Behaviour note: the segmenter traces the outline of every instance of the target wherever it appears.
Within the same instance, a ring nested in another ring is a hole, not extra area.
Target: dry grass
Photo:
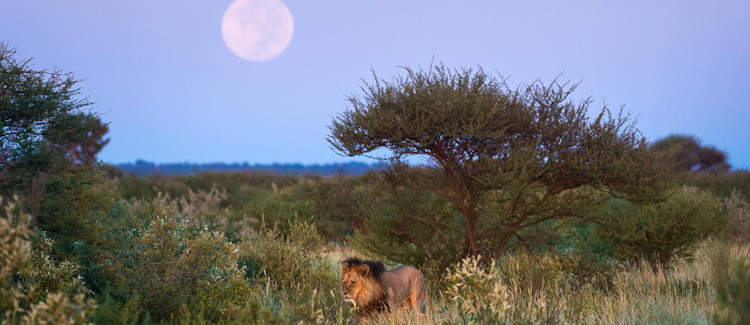
[[[528,292],[527,288],[508,286],[511,298],[512,309],[523,309],[528,302],[532,301],[553,317],[509,320],[497,320],[498,324],[518,323],[537,324],[712,324],[712,315],[715,309],[715,292],[711,283],[715,251],[724,245],[714,241],[708,241],[703,243],[692,260],[679,260],[670,269],[654,268],[645,264],[637,268],[621,271],[615,275],[611,289],[606,292],[589,287],[579,288],[576,292],[559,286],[552,286],[543,290],[555,292],[536,293],[541,297],[557,296],[546,308],[540,299],[516,298]],[[426,316],[420,316],[407,309],[381,314],[366,320],[362,324],[479,324],[479,322],[471,322],[465,313],[449,299],[438,297],[433,291],[432,300],[437,309],[443,309],[443,312],[431,312]],[[729,248],[729,256],[750,256],[750,245],[736,245]],[[335,263],[344,257],[355,253],[345,249],[329,253],[329,258]],[[518,275],[509,274],[504,277],[513,277]]]

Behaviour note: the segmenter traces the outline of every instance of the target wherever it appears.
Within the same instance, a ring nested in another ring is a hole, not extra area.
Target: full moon
[[[288,46],[292,38],[294,26],[292,16],[285,4],[279,0],[236,0],[227,8],[222,21],[222,36],[228,48],[236,55],[246,60],[253,61],[267,61],[281,54]]]

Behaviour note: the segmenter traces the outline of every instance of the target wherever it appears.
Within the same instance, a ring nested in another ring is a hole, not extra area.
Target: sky
[[[384,80],[401,73],[399,66],[428,67],[433,60],[455,67],[481,68],[507,76],[511,85],[555,78],[581,83],[573,98],[594,100],[591,109],[622,107],[637,120],[637,127],[651,142],[672,134],[690,135],[727,153],[734,168],[750,168],[750,0],[693,1],[689,0],[525,0],[450,1],[428,0],[283,0],[293,19],[294,33],[285,51],[271,60],[260,62],[245,61],[229,50],[222,37],[222,16],[233,0],[140,0],[118,1],[86,0],[0,0],[0,40],[17,49],[16,59],[32,58],[36,69],[58,68],[82,79],[81,88],[103,120],[110,123],[109,142],[98,158],[111,163],[133,162],[139,159],[160,163],[179,162],[320,163],[364,161],[368,159],[343,157],[331,150],[325,139],[332,118],[349,108],[347,96],[361,94],[362,80],[370,80],[372,69]]]

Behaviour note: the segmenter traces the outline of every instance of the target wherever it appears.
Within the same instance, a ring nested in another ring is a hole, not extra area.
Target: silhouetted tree
[[[575,103],[569,98],[576,86],[554,81],[549,84],[538,82],[512,89],[503,80],[489,76],[481,69],[452,69],[441,64],[425,70],[404,69],[406,74],[389,81],[376,78],[362,87],[363,96],[350,96],[351,108],[333,119],[327,140],[337,152],[350,156],[367,155],[378,149],[388,149],[391,167],[384,178],[395,188],[418,188],[429,191],[446,203],[437,203],[436,209],[416,209],[422,202],[415,196],[414,209],[386,217],[390,222],[370,221],[388,229],[383,231],[414,247],[425,247],[427,242],[461,246],[459,250],[447,248],[441,252],[458,251],[465,255],[495,256],[532,235],[523,230],[554,220],[585,216],[589,208],[614,195],[635,202],[649,202],[661,199],[665,184],[665,170],[657,152],[648,150],[646,141],[624,114],[613,115],[605,108],[591,120],[587,115],[590,99]],[[424,159],[419,168],[411,168],[401,163],[401,157],[415,156]],[[402,220],[409,220],[422,227],[404,227]],[[368,226],[368,236],[378,236],[376,228]]]
[[[730,167],[725,153],[711,146],[701,145],[700,141],[691,136],[677,135],[672,135],[659,140],[652,144],[651,148],[660,151],[674,151],[672,155],[673,168],[678,171],[727,171]]]

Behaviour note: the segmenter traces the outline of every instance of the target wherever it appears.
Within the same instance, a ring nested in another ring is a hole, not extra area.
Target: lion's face
[[[362,274],[363,271],[358,268],[354,267],[350,267],[346,266],[342,266],[341,285],[341,291],[345,301],[355,306],[356,306],[356,300],[365,287],[366,282]]]

